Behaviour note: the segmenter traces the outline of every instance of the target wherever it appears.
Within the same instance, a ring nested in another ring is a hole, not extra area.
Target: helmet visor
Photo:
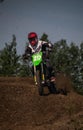
[[[34,36],[33,38],[29,38],[29,42],[35,41],[36,39]]]

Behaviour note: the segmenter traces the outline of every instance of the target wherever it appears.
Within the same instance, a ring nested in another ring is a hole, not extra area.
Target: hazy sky
[[[6,41],[8,44],[12,39],[12,35],[15,34],[17,39],[17,49],[20,54],[24,52],[24,50],[27,40],[27,34],[32,31],[38,32],[37,33],[40,38],[41,36],[44,32],[47,34],[48,34],[48,39],[52,42],[54,43],[55,42],[62,39],[62,38],[67,40],[67,43],[75,42],[76,43],[79,45],[83,40],[83,0],[4,0],[4,2],[0,3],[0,48],[1,50],[4,46]]]

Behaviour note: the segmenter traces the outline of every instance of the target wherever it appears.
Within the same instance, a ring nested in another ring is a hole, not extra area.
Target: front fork
[[[36,71],[36,66],[34,66],[34,81],[37,86],[37,82]]]
[[[43,63],[41,63],[41,68],[40,66],[41,70],[41,73],[42,83],[45,83],[45,77],[44,70]],[[36,86],[37,84],[37,80],[36,73],[37,69],[36,71],[36,66],[34,66],[34,79]]]
[[[44,68],[43,63],[41,63],[41,71],[42,79],[42,83],[45,83],[45,79]]]

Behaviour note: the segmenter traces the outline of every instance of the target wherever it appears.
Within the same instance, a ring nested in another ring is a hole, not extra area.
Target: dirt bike
[[[46,85],[51,93],[56,93],[55,83],[50,81],[51,80],[49,80],[47,75],[49,70],[46,68],[46,63],[44,59],[44,53],[42,51],[32,54],[31,58],[32,56],[31,60],[32,59],[33,68],[34,78],[35,83],[38,87],[38,89],[39,95],[43,95],[44,93],[44,88]]]

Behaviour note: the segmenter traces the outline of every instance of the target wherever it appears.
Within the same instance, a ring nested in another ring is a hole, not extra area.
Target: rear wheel
[[[38,69],[36,73],[37,81],[38,91],[40,96],[44,95],[43,94],[43,86],[41,82],[41,80],[40,71]]]

